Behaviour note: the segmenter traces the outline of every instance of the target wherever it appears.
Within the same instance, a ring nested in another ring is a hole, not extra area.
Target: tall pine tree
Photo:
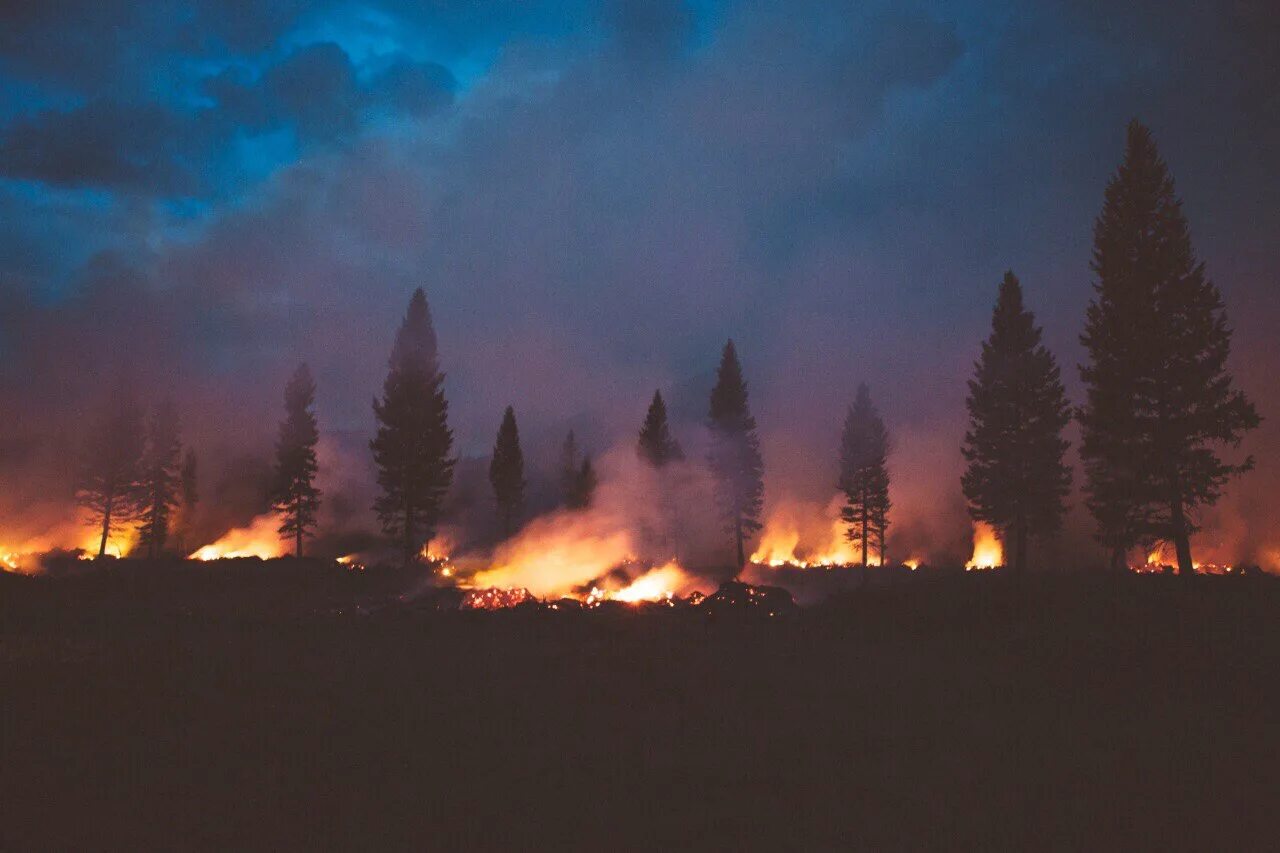
[[[85,444],[81,460],[76,497],[90,524],[101,531],[98,558],[104,557],[113,530],[137,520],[140,507],[141,465],[145,442],[142,415],[131,392],[127,390],[115,395],[93,426]]]
[[[504,537],[509,537],[514,531],[523,505],[525,485],[523,457],[513,407],[507,406],[494,445],[489,474],[499,512]]]
[[[884,564],[884,539],[887,528],[887,513],[890,506],[887,461],[889,442],[887,430],[871,399],[868,387],[860,383],[854,402],[848,409],[841,437],[839,489],[845,494],[845,503],[841,511],[842,520],[848,525],[847,539],[859,547],[862,567],[867,567],[873,543],[879,563]]]
[[[180,483],[181,448],[179,417],[172,400],[166,398],[155,407],[147,423],[146,442],[142,465],[140,507],[139,547],[145,551],[146,556],[153,559],[160,555],[169,539],[173,514],[180,501],[179,487]]]
[[[272,498],[273,509],[283,517],[279,532],[294,539],[296,557],[302,557],[304,538],[311,535],[316,524],[321,492],[315,484],[318,467],[316,448],[319,438],[317,420],[314,410],[315,384],[306,363],[298,367],[288,382],[284,391],[285,418],[280,425],[276,447],[275,479]]]
[[[733,534],[738,568],[745,564],[745,545],[750,536],[761,528],[760,517],[763,504],[763,467],[755,421],[749,412],[747,388],[733,341],[729,340],[724,347],[715,385],[710,396],[708,423],[711,441],[708,463],[716,484],[716,500],[726,531]]]
[[[406,566],[415,559],[424,545],[434,536],[442,501],[452,481],[454,459],[449,456],[453,438],[447,422],[448,405],[442,389],[443,375],[439,372],[436,338],[425,294],[420,287],[413,295],[394,344],[381,400],[375,400],[373,406],[379,430],[370,444],[378,472],[377,479],[382,492],[373,505],[386,534],[400,541]]]
[[[1260,416],[1226,371],[1231,337],[1221,296],[1193,252],[1189,230],[1173,181],[1148,129],[1136,121],[1129,125],[1124,160],[1107,186],[1103,209],[1094,227],[1094,298],[1089,307],[1082,339],[1089,361],[1080,367],[1087,397],[1078,414],[1083,430],[1081,453],[1085,463],[1087,503],[1097,523],[1099,540],[1111,549],[1113,566],[1122,568],[1129,547],[1173,541],[1181,574],[1188,576],[1194,571],[1190,545],[1196,507],[1215,503],[1228,479],[1253,467],[1251,457],[1235,465],[1223,462],[1216,449],[1222,445],[1238,446],[1245,432],[1258,426]]]
[[[638,437],[637,454],[652,467],[660,469],[670,462],[684,459],[682,448],[671,433],[665,404],[659,390],[656,389]]]
[[[1012,272],[1006,273],[1000,287],[989,338],[984,342],[969,388],[967,404],[970,420],[962,452],[968,464],[961,481],[971,517],[1003,532],[1010,569],[1019,573],[1026,568],[1029,537],[1054,532],[1060,525],[1071,474],[1063,458],[1068,445],[1061,433],[1071,417],[1057,365],[1051,353],[1041,343],[1041,331],[1035,324],[1033,314],[1024,308],[1021,285]]]

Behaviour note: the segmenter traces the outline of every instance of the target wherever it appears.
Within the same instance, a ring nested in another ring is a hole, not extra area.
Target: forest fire
[[[972,555],[965,566],[965,571],[980,571],[996,569],[1002,566],[1004,559],[1002,542],[994,528],[985,522],[976,522],[974,527]]]
[[[230,530],[216,541],[200,548],[189,555],[189,559],[204,561],[223,559],[250,558],[270,559],[282,556],[286,553],[285,545],[281,539],[278,530],[278,521],[274,515],[268,513],[258,517],[248,526]]]
[[[1144,563],[1129,566],[1131,572],[1138,574],[1172,574],[1177,572],[1177,559],[1175,554],[1169,553],[1170,549],[1167,543],[1161,543],[1151,550],[1147,555]],[[1192,561],[1192,568],[1194,573],[1206,575],[1229,575],[1237,570],[1233,565],[1210,562]]]
[[[815,512],[795,504],[785,504],[770,515],[755,551],[750,556],[750,563],[771,568],[832,568],[841,566],[860,565],[862,561],[860,545],[847,539],[847,525],[840,519],[840,497],[830,502],[824,510]],[[800,519],[816,513],[821,519],[815,529],[803,536]],[[869,550],[867,564],[871,566],[881,566],[883,557],[873,547]]]

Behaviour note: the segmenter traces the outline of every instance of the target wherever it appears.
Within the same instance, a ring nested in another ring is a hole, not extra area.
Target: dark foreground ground
[[[834,847],[1275,849],[1280,790],[1280,584],[1266,579],[1048,578],[957,577],[864,591],[784,620],[706,622],[695,613],[336,613],[298,603],[365,593],[329,576],[313,581],[260,568],[158,587],[132,579],[0,580],[1,849],[347,848],[830,849]]]

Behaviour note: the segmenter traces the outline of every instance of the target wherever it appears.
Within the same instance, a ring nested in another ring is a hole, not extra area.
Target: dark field
[[[867,590],[781,620],[704,620],[696,611],[478,614],[391,610],[354,616],[351,601],[377,599],[404,579],[347,578],[326,568],[245,565],[38,581],[0,576],[0,692],[3,696],[2,849],[275,848],[760,848],[930,847],[1223,849],[1276,846],[1274,814],[1280,797],[1280,584],[1264,578],[1064,577],[955,577]]]

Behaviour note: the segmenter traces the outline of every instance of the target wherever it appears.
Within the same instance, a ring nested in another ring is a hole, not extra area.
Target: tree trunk
[[[404,507],[405,517],[403,535],[403,546],[404,550],[403,559],[403,566],[407,569],[413,559],[412,530],[412,506],[410,501],[406,499]]]
[[[862,497],[861,526],[861,564],[864,572],[868,564],[868,520],[867,496],[865,493]]]
[[[1191,577],[1194,571],[1184,508],[1180,489],[1175,480],[1170,504],[1173,540],[1175,545],[1179,575],[1187,578]]]
[[[1128,570],[1127,559],[1127,550],[1122,546],[1118,545],[1113,547],[1111,555],[1110,568],[1116,572],[1124,572]]]
[[[106,502],[103,517],[102,530],[98,555],[99,560],[105,556],[111,522],[112,501],[109,497]]]
[[[741,516],[735,518],[735,536],[737,559],[737,569],[740,573],[745,564],[744,546]]]
[[[296,524],[295,537],[295,559],[299,559],[302,557],[303,537],[303,531],[301,513],[301,499],[299,498],[295,504],[295,520]]]
[[[1020,516],[1015,520],[1014,531],[1014,572],[1019,575],[1023,574],[1026,570],[1027,550],[1027,533],[1025,520]]]

